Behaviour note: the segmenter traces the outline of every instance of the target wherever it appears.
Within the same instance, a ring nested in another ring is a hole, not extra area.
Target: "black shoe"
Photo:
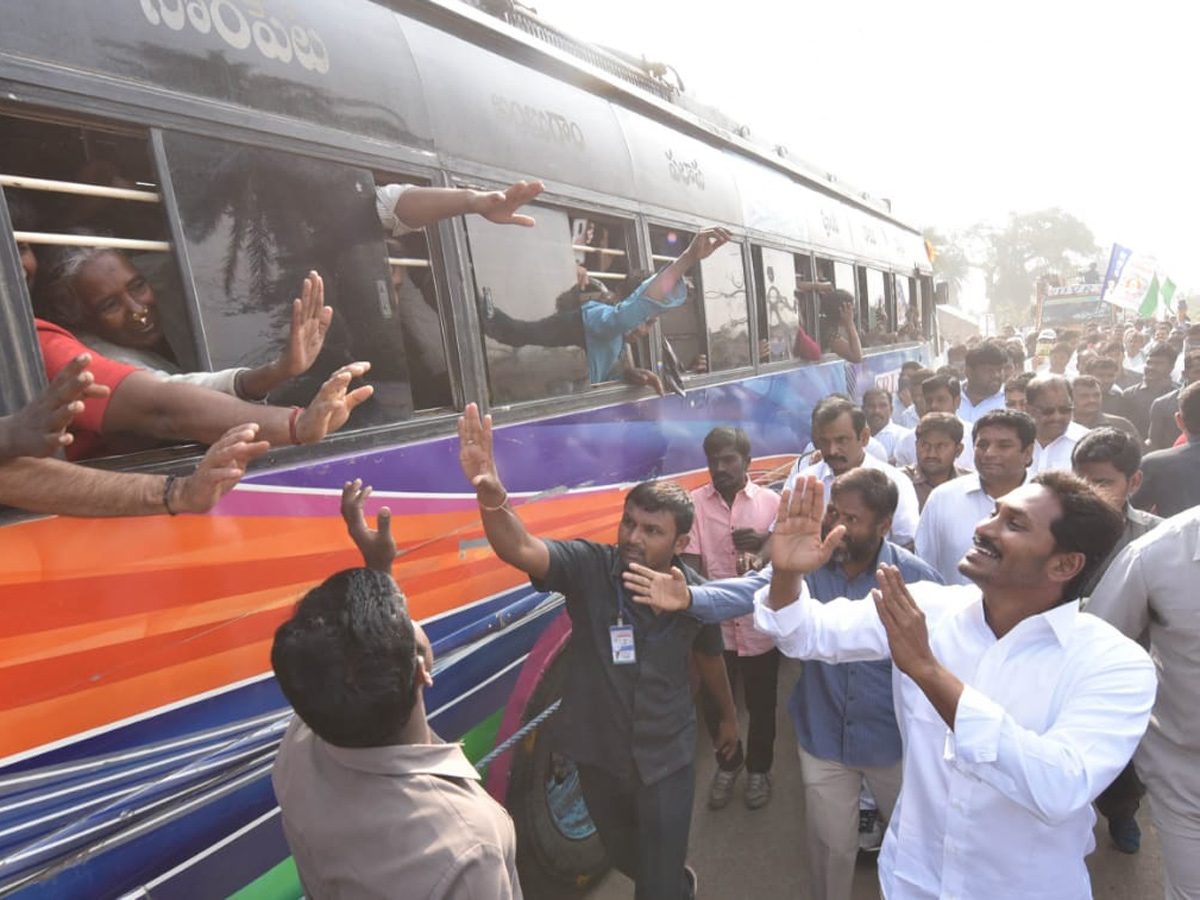
[[[1113,818],[1108,820],[1108,830],[1118,850],[1127,854],[1135,854],[1139,852],[1141,835],[1140,828],[1135,819],[1131,818]]]

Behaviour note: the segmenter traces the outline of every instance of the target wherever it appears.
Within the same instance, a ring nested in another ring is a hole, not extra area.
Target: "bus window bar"
[[[161,197],[157,192],[108,187],[91,184],[9,175],[0,175],[0,185],[6,188],[18,188],[68,194],[152,203],[160,203]]]
[[[600,255],[616,257],[626,257],[626,251],[601,247],[594,247],[586,245],[577,245],[572,245],[573,250],[583,252],[595,253]]]
[[[410,258],[388,257],[388,264],[394,266],[416,267],[427,268],[431,266],[429,260],[418,258]]]
[[[605,280],[623,281],[627,276],[622,273],[587,271],[586,274],[590,277]]]
[[[675,262],[679,257],[659,254],[652,254],[651,257],[652,261],[657,262]]]
[[[139,251],[170,252],[172,248],[170,242],[120,238],[96,235],[47,233],[18,231],[13,234],[17,244],[97,247]]]

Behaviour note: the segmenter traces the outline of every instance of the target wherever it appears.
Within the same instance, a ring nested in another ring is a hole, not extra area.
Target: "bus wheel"
[[[611,866],[585,805],[577,771],[573,763],[550,750],[546,723],[514,748],[508,796],[508,806],[517,831],[518,868],[524,895],[531,900],[547,900],[580,894],[597,881]],[[526,722],[562,696],[566,665],[565,654],[560,654],[548,670],[530,700]]]

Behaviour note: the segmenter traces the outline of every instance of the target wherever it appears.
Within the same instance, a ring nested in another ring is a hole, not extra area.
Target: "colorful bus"
[[[32,319],[39,285],[26,286],[13,237],[40,250],[62,244],[119,247],[154,286],[173,355],[193,371],[255,364],[271,358],[302,273],[318,268],[337,316],[311,379],[282,389],[271,402],[299,403],[346,357],[371,359],[375,395],[341,431],[315,446],[274,448],[209,516],[132,519],[61,519],[0,510],[0,897],[299,897],[301,888],[284,841],[268,773],[290,713],[269,671],[272,632],[307,588],[359,560],[337,513],[341,484],[357,476],[376,488],[368,511],[390,504],[401,552],[394,574],[436,646],[436,683],[425,698],[434,728],[481,762],[513,735],[522,737],[486,765],[486,786],[513,811],[529,895],[563,896],[606,868],[569,765],[522,726],[550,707],[560,688],[567,627],[561,596],[540,594],[490,553],[456,459],[455,416],[474,399],[495,416],[498,462],[529,529],[541,535],[612,540],[627,485],[663,476],[697,487],[706,478],[700,440],[717,423],[739,423],[750,431],[760,471],[788,463],[807,442],[810,409],[822,395],[890,382],[904,359],[929,357],[925,342],[886,345],[852,366],[832,356],[811,365],[795,357],[795,330],[817,331],[816,298],[795,288],[818,277],[855,291],[864,306],[932,329],[932,277],[919,232],[864,195],[695,117],[615,66],[577,58],[508,23],[450,2],[235,0],[26,0],[5,5],[0,52],[0,256],[1,413],[20,408],[45,381]],[[657,370],[668,341],[686,372],[668,397],[622,383],[591,385],[582,347],[507,346],[486,334],[494,310],[528,321],[546,316],[580,272],[609,285],[675,257],[699,227],[727,226],[736,238],[694,272],[687,304],[666,314],[633,349],[640,365]],[[496,188],[519,179],[544,179],[532,230],[454,218],[389,243],[374,212],[375,187],[390,183]],[[99,460],[111,469],[190,472],[203,448],[173,444]],[[33,210],[37,224],[13,223],[17,205]]]

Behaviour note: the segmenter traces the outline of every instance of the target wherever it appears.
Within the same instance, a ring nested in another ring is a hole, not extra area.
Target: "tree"
[[[966,252],[960,244],[956,234],[945,236],[935,228],[926,228],[922,233],[934,251],[933,268],[935,277],[948,284],[950,301],[957,306],[962,285],[969,273],[971,262]]]
[[[1074,273],[1099,253],[1093,234],[1081,220],[1057,208],[1012,215],[1004,228],[979,224],[972,231],[985,249],[982,266],[985,276],[990,309],[1000,323],[1025,324],[1031,322],[1031,309],[1036,297],[1036,284],[1039,277],[1046,276],[1066,283],[1073,280]]]

